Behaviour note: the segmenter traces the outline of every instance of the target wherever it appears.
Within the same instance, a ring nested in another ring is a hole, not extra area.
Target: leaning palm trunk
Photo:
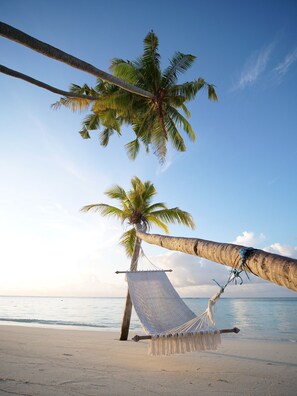
[[[93,101],[99,99],[97,98],[99,97],[80,94],[64,91],[35,79],[29,76],[1,65],[0,66],[0,72],[16,78],[18,78],[28,82],[32,84],[47,90],[54,93],[64,96],[74,98],[78,98],[82,99],[91,100]]]
[[[134,86],[110,74],[100,70],[88,63],[82,60],[60,50],[29,35],[7,24],[0,22],[0,35],[28,47],[37,52],[54,59],[62,62],[70,66],[91,74],[101,79],[119,87],[125,90],[147,98],[154,98],[153,94],[142,89]]]
[[[120,336],[120,340],[125,341],[128,339],[129,330],[132,311],[132,302],[130,297],[129,290],[127,292],[126,302],[122,323],[121,332]],[[136,239],[135,245],[131,261],[130,271],[136,271],[137,269],[138,261],[140,252],[141,244],[141,239],[137,238]]]
[[[239,251],[245,247],[243,246],[232,244],[214,242],[195,238],[173,237],[154,234],[148,234],[142,231],[138,228],[137,233],[137,237],[148,243],[160,246],[167,249],[178,251],[200,257],[228,266],[239,269],[241,268],[242,258]],[[297,260],[256,249],[249,250],[249,252],[245,261],[244,269],[248,272],[250,272],[257,276],[274,283],[292,290],[297,291]]]

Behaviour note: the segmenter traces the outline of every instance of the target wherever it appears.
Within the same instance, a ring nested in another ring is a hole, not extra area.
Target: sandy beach
[[[223,343],[218,351],[187,354],[167,357],[148,357],[147,352],[147,345],[145,341],[137,343],[132,341],[124,342],[117,341],[118,334],[114,332],[67,330],[1,325],[0,330],[0,395],[22,395],[26,396],[49,395],[57,396],[72,395],[207,395],[296,395],[297,385],[297,343],[239,340],[234,336],[223,339]]]

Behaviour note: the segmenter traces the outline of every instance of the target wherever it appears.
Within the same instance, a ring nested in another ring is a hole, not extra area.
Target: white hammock
[[[151,337],[149,344],[149,355],[166,355],[204,350],[215,350],[221,342],[220,330],[215,327],[212,312],[212,307],[220,296],[222,290],[209,300],[208,308],[201,315],[197,316],[192,312],[180,297],[172,285],[164,271],[135,271],[127,273],[127,278],[130,296],[136,312],[145,330]]]

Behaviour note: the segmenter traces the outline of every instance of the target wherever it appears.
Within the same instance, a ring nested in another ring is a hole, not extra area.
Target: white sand
[[[266,342],[241,340],[236,339],[236,335],[225,337],[219,351],[187,354],[167,357],[147,357],[147,345],[145,341],[137,343],[117,341],[118,334],[111,332],[64,330],[1,325],[0,330],[0,395],[20,395],[29,396],[48,395],[52,396],[103,395],[143,395],[213,395],[263,395],[292,396],[297,394],[297,343]]]

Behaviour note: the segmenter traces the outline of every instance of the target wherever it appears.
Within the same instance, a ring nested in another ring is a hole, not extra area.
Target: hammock
[[[172,285],[164,271],[133,271],[127,273],[127,279],[130,296],[136,312],[148,336],[136,336],[132,339],[137,342],[141,339],[149,339],[149,349],[148,353],[151,355],[166,355],[204,350],[215,350],[221,342],[221,333],[230,332],[238,332],[239,330],[235,328],[230,330],[218,330],[215,326],[212,308],[224,290],[223,288],[213,297],[209,300],[208,307],[201,315],[197,316],[192,312],[180,297]]]

